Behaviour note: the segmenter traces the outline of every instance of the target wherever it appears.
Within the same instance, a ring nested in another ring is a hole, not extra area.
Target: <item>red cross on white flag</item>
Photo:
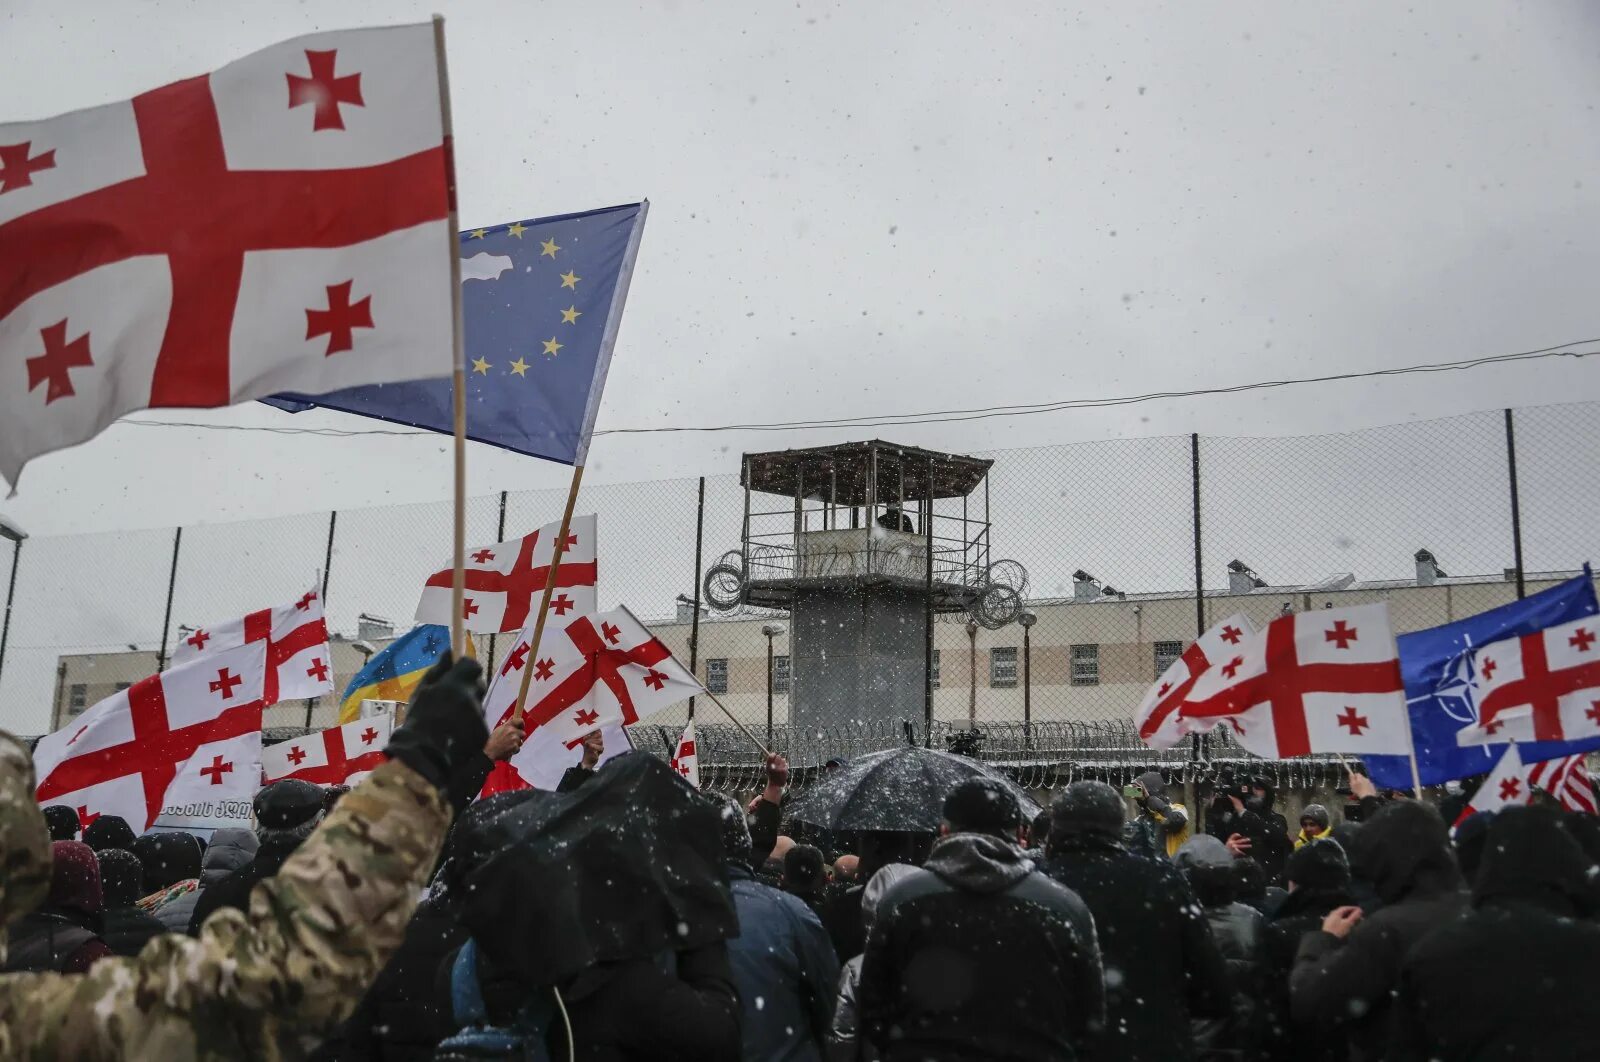
[[[1600,624],[1591,616],[1489,644],[1473,652],[1473,695],[1479,722],[1456,733],[1460,745],[1496,744],[1509,740],[1529,742],[1586,740],[1600,736]]]
[[[552,523],[529,535],[498,544],[466,550],[464,627],[475,634],[519,631],[534,618],[548,578],[559,523]],[[596,612],[597,556],[595,515],[573,517],[558,573],[547,625],[554,628],[571,617]],[[453,566],[445,565],[426,580],[416,612],[417,622],[450,626],[451,612]]]
[[[1522,806],[1531,803],[1534,786],[1530,780],[1528,768],[1522,761],[1515,741],[1508,744],[1499,761],[1452,825],[1458,825],[1472,814],[1497,811],[1507,806]]]
[[[199,659],[145,679],[95,704],[65,728],[40,740],[33,756],[39,783],[35,794],[40,803],[87,807],[91,813],[121,815],[140,833],[150,826],[164,807],[169,789],[180,772],[207,779],[198,773],[213,762],[199,755],[202,749],[237,738],[260,738],[266,643],[254,642]],[[259,779],[259,751],[247,769],[233,759],[234,769],[215,775],[225,781],[247,775],[253,791]]]
[[[509,653],[498,664],[484,705],[486,722],[491,728],[509,718],[520,688],[522,668],[534,668],[523,719],[528,738],[510,765],[532,782],[531,772],[548,770],[548,765],[570,766],[577,762],[575,751],[583,736],[597,728],[605,732],[608,755],[626,746],[626,740],[613,742],[614,732],[705,690],[626,607],[611,612],[579,616],[560,627],[546,627],[538,660],[527,659],[532,626],[523,631]]]
[[[1179,708],[1200,676],[1214,663],[1222,663],[1249,637],[1255,637],[1255,628],[1243,614],[1233,614],[1209,629],[1185,650],[1163,673],[1147,693],[1135,713],[1135,723],[1140,737],[1148,746],[1158,749],[1169,748],[1194,728],[1179,714]]]
[[[269,47],[220,69],[119,102],[38,121],[0,126],[0,473],[14,485],[26,460],[88,439],[124,414],[144,408],[224,406],[286,390],[315,394],[352,386],[442,376],[453,348],[449,176],[433,28],[425,24],[318,34]]]
[[[1412,746],[1396,643],[1385,602],[1338,609],[1316,610],[1278,617],[1261,633],[1245,637],[1237,647],[1220,655],[1193,686],[1180,709],[1186,725],[1201,731],[1224,722],[1242,747],[1262,757],[1279,758],[1326,752],[1409,755]]]
[[[253,798],[260,787],[262,754],[261,734],[259,730],[200,745],[185,763],[179,767],[167,791],[152,828],[202,832],[227,827],[250,827]]]
[[[698,752],[694,722],[690,719],[681,737],[670,763],[671,767],[696,788],[700,788],[700,777],[698,763]]]
[[[353,785],[383,762],[385,749],[393,727],[393,716],[380,714],[269,746],[262,752],[263,779],[268,782],[291,777],[323,785]]]
[[[268,670],[263,698],[266,707],[284,700],[317,698],[333,690],[332,657],[320,593],[310,588],[287,604],[254,612],[244,617],[184,633],[171,654],[174,666],[253,642],[267,644]]]

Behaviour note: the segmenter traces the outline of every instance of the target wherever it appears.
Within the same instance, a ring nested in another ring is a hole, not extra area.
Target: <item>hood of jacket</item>
[[[199,879],[201,889],[209,887],[224,877],[250,863],[255,857],[259,847],[259,841],[252,830],[238,828],[224,828],[215,831],[202,858]]]
[[[80,841],[54,841],[52,845],[52,865],[50,889],[47,902],[50,908],[75,911],[88,915],[97,915],[103,910],[103,896],[98,862],[92,849]]]
[[[890,864],[875,873],[864,888],[861,901],[861,914],[863,930],[870,932],[875,918],[876,910],[881,900],[895,884],[906,877],[917,873],[916,868],[906,864]]]
[[[1480,906],[1519,902],[1531,904],[1560,915],[1589,917],[1596,911],[1600,897],[1597,872],[1553,808],[1515,807],[1500,810],[1489,827],[1483,855],[1473,888],[1473,905]]]
[[[954,833],[943,838],[935,844],[923,867],[954,887],[969,892],[988,894],[1004,891],[1029,874],[1036,872],[1036,866],[1016,844],[994,835],[971,833]]]
[[[1450,844],[1447,827],[1436,810],[1423,802],[1412,800],[1398,800],[1385,805],[1354,837],[1350,858],[1352,873],[1370,883],[1385,904],[1393,904],[1413,894],[1436,894],[1460,889],[1462,881]]]
[[[1238,891],[1234,867],[1234,855],[1219,838],[1208,834],[1201,834],[1192,837],[1179,847],[1173,858],[1173,863],[1186,877],[1201,904],[1208,908],[1228,905],[1234,901]]]

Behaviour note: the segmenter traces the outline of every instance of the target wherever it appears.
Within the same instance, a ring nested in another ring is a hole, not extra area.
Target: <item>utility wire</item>
[[[767,432],[949,423],[1075,410],[1119,407],[1152,402],[1394,376],[1470,370],[1480,367],[1554,358],[1580,359],[1600,354],[1600,350],[1575,351],[1567,348],[1600,343],[1600,337],[1526,351],[1400,367],[1306,377],[1266,380],[1220,387],[1155,392],[1126,396],[1057,400],[1050,402],[959,409],[789,421],[711,425],[616,428],[596,431],[595,436],[662,433]],[[376,436],[434,436],[436,432],[415,430],[274,427],[148,420],[123,420],[122,424],[333,437]]]

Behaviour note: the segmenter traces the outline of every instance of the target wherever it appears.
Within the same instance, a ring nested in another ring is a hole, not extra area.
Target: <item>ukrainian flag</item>
[[[365,665],[352,679],[344,692],[338,721],[341,725],[359,718],[361,702],[368,699],[407,701],[427,671],[450,644],[449,629],[440,625],[420,625],[398,638],[368,659]],[[466,634],[466,651],[468,656],[477,656],[470,635]]]

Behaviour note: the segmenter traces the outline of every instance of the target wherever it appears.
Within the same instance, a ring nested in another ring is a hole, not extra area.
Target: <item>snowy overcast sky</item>
[[[652,209],[599,428],[854,416],[1201,387],[1515,351],[1600,335],[1595,282],[1600,269],[1600,7],[1582,1],[1316,4],[808,3],[256,2],[6,0],[0,15],[0,120],[25,120],[119,99],[309,31],[447,16],[464,227],[651,198]],[[339,439],[119,425],[82,447],[35,461],[2,511],[36,535],[205,522],[447,497],[447,441],[436,437]],[[1516,404],[1595,398],[1594,365],[1564,361],[966,424],[852,432],[601,437],[592,453],[593,482],[733,473],[738,452],[879,434],[949,450],[981,450],[1122,435],[1319,433]],[[472,493],[563,483],[565,470],[474,446]],[[253,407],[144,416],[245,425],[380,427],[337,414],[288,415]]]

